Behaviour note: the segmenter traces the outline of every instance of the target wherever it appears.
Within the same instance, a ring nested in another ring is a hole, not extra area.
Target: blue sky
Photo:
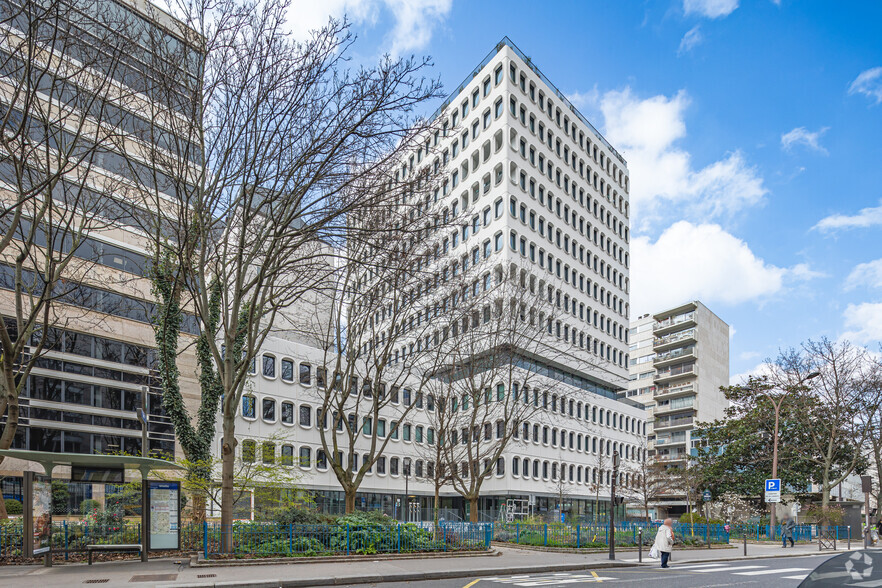
[[[881,2],[690,0],[597,2],[485,2],[454,0],[294,0],[291,26],[298,32],[345,13],[353,22],[358,60],[371,60],[383,53],[431,55],[435,64],[434,72],[451,91],[506,34],[564,92],[628,160],[632,186],[632,315],[658,311],[689,299],[700,299],[732,326],[731,369],[733,377],[748,372],[783,347],[794,346],[811,337],[847,338],[878,351],[882,336],[882,6]]]

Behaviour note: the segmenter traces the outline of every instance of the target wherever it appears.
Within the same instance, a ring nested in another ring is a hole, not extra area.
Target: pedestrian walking
[[[796,524],[794,520],[788,516],[786,516],[782,522],[782,547],[786,549],[788,540],[790,541],[791,547],[794,547],[794,532],[796,528]]]
[[[668,563],[673,549],[674,541],[674,536],[672,524],[672,519],[667,518],[659,529],[654,543],[653,548],[659,552],[661,559],[661,568],[669,568]]]

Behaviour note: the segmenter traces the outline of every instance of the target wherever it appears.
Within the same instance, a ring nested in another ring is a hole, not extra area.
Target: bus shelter
[[[46,565],[51,565],[51,535],[52,531],[51,478],[53,470],[60,466],[71,467],[71,480],[124,483],[124,470],[139,470],[141,475],[141,530],[140,545],[126,546],[140,550],[142,561],[147,561],[149,548],[162,549],[179,548],[180,488],[178,483],[159,480],[148,480],[151,470],[183,470],[184,468],[172,462],[156,458],[121,455],[100,455],[46,452],[14,449],[0,450],[1,457],[39,463],[45,474],[30,471],[24,472],[24,536],[23,545],[25,557],[33,557],[44,554]]]

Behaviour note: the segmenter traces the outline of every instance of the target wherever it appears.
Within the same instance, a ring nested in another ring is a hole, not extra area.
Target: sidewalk
[[[46,568],[38,566],[0,566],[0,585],[37,586],[41,588],[65,588],[86,583],[107,586],[129,586],[133,583],[167,588],[222,587],[240,586],[257,588],[322,586],[363,583],[378,583],[453,578],[475,578],[486,576],[568,571],[637,566],[637,552],[627,551],[617,552],[617,561],[610,561],[607,554],[580,554],[540,552],[506,547],[496,547],[498,554],[484,557],[395,559],[351,562],[320,562],[283,564],[204,567],[189,568],[189,560],[162,559],[143,563],[136,561],[97,563],[90,567],[84,564],[73,564]],[[739,544],[736,549],[697,549],[674,551],[674,561],[677,565],[692,562],[737,560],[746,559]],[[818,552],[817,544],[805,545],[784,549],[777,545],[749,545],[747,559],[788,556],[833,555],[832,551]],[[644,552],[644,566],[658,565]],[[859,549],[862,545],[853,543],[851,548]]]

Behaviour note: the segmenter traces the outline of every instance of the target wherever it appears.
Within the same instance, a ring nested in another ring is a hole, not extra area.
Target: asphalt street
[[[751,560],[743,562],[711,562],[679,565],[675,563],[667,570],[645,567],[573,572],[503,576],[417,582],[353,585],[348,588],[419,586],[421,588],[482,588],[564,586],[569,587],[592,586],[596,584],[613,585],[658,585],[673,586],[677,588],[747,586],[785,588],[795,588],[816,567],[833,556],[825,555],[793,558]]]

